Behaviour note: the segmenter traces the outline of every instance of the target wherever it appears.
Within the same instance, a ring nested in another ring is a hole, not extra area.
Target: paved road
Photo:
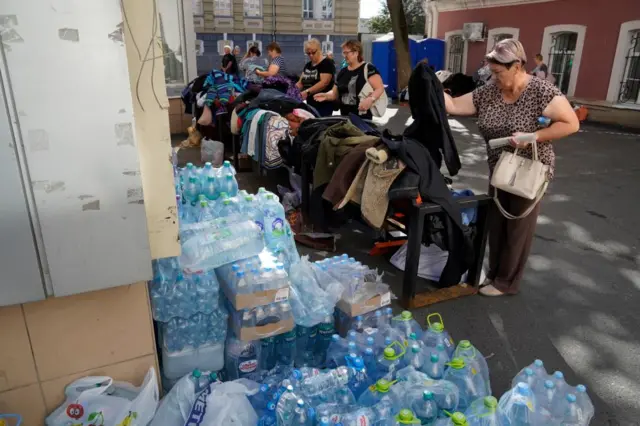
[[[562,370],[571,384],[584,383],[595,401],[597,414],[592,425],[640,425],[640,256],[640,135],[585,125],[580,133],[556,143],[557,164],[556,177],[544,201],[536,232],[535,241],[520,295],[493,299],[473,296],[415,311],[422,318],[429,312],[440,311],[455,339],[470,338],[485,355],[493,354],[489,362],[494,393],[498,396],[507,388],[513,375],[535,358],[543,359],[548,370]],[[484,145],[473,119],[451,119],[451,125],[464,167],[454,185],[485,192],[488,178]],[[382,122],[394,131],[400,131],[407,122],[407,110],[392,110]],[[398,292],[400,276],[392,277]]]

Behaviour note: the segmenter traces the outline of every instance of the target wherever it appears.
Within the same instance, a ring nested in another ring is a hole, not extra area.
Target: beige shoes
[[[479,289],[479,293],[484,296],[493,297],[502,296],[506,294],[502,292],[495,288],[492,284],[489,284],[484,286]]]

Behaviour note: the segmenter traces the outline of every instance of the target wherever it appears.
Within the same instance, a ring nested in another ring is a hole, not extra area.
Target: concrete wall
[[[579,73],[576,84],[574,96],[592,99],[606,99],[620,26],[624,22],[640,19],[640,2],[636,0],[591,0],[587,2],[580,0],[558,0],[552,2],[536,3],[511,6],[479,8],[438,13],[438,37],[443,38],[446,32],[462,29],[464,22],[483,22],[488,29],[500,27],[514,27],[520,29],[519,38],[524,45],[531,62],[536,53],[549,54],[542,51],[544,27],[555,25],[581,25],[586,27],[584,45]],[[468,44],[467,74],[474,72],[486,52],[486,42],[473,42]]]

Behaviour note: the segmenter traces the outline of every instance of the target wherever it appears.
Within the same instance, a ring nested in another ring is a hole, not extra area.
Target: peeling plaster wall
[[[36,209],[35,233],[40,232],[46,257],[43,269],[56,297],[133,283],[151,278],[151,254],[139,157],[140,131],[135,122],[127,50],[123,41],[121,3],[113,0],[84,1],[80,0],[2,0],[0,24],[4,54],[2,73],[8,72],[3,79],[3,85],[10,95],[10,109],[14,112],[11,122],[15,143],[22,147]]]

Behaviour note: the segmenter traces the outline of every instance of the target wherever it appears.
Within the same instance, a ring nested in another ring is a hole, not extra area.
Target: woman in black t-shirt
[[[332,89],[334,85],[335,65],[332,60],[327,57],[323,57],[321,45],[317,39],[311,39],[304,44],[305,52],[309,57],[310,61],[305,65],[302,73],[296,85],[301,91],[302,98],[306,100],[309,105],[314,107],[322,117],[333,115],[333,105],[330,103],[324,103],[316,101],[313,97],[315,94],[328,91]]]
[[[368,119],[372,119],[371,107],[382,95],[384,91],[384,85],[381,77],[377,69],[371,64],[366,64],[367,72],[367,76],[364,75],[365,69],[365,64],[362,54],[362,46],[360,42],[355,40],[350,40],[342,44],[343,54],[347,62],[348,66],[341,69],[337,76],[336,84],[331,91],[316,94],[313,99],[319,102],[329,102],[338,100],[340,104],[340,111],[342,116],[347,116],[351,113],[359,115],[363,118]],[[364,86],[368,81],[374,90],[368,97],[360,100],[359,94]]]

